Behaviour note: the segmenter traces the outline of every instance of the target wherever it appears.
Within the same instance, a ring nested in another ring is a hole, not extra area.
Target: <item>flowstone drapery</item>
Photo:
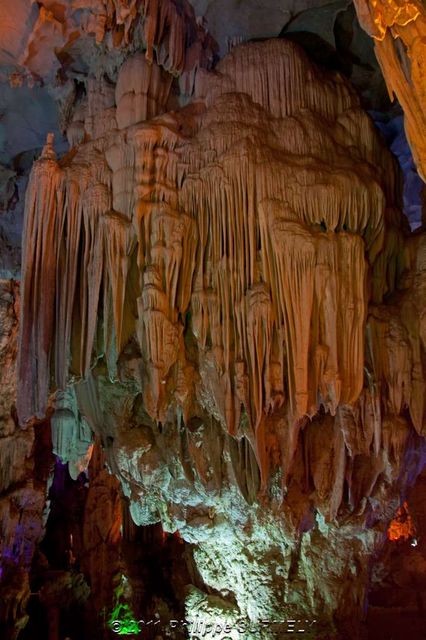
[[[404,488],[419,467],[424,419],[424,389],[425,245],[421,234],[405,243],[396,165],[350,86],[339,76],[322,72],[291,42],[276,40],[237,47],[212,71],[197,69],[192,100],[178,109],[169,66],[147,46],[147,56],[132,53],[122,65],[114,88],[104,78],[91,81],[69,127],[72,150],[58,161],[50,138],[33,169],[27,194],[19,370],[18,414],[22,422],[45,414],[50,391],[72,389],[59,397],[55,436],[61,447],[60,428],[68,429],[64,416],[77,412],[85,429],[72,431],[76,463],[84,465],[87,424],[102,441],[110,467],[120,480],[137,524],[159,523],[194,544],[194,557],[202,579],[215,593],[192,589],[188,598],[188,613],[234,620],[241,617],[256,625],[262,619],[316,619],[314,635],[337,627],[347,637],[358,637],[372,553],[378,548]],[[246,637],[275,637],[268,627],[246,632]],[[79,409],[63,407],[67,396]]]

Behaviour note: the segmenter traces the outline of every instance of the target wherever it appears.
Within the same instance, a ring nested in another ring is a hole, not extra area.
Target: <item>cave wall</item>
[[[8,69],[15,85],[38,84],[52,87],[70,150],[62,156],[60,134],[50,134],[28,177],[24,226],[17,392],[14,376],[17,326],[15,284],[5,283],[3,373],[6,378],[4,460],[12,458],[2,496],[5,548],[12,547],[16,530],[14,483],[30,492],[36,524],[26,553],[13,561],[10,576],[24,575],[22,598],[5,582],[13,608],[3,616],[15,633],[25,622],[29,565],[43,533],[48,467],[35,488],[37,436],[67,465],[73,479],[90,467],[86,541],[80,544],[85,576],[91,576],[93,607],[112,599],[104,567],[111,553],[110,579],[119,567],[118,490],[103,464],[117,477],[136,526],[157,526],[192,545],[188,564],[192,577],[186,593],[186,616],[244,625],[243,638],[276,638],[288,620],[298,619],[310,637],[361,638],[373,562],[384,543],[388,524],[424,464],[425,239],[421,228],[413,235],[402,212],[402,182],[398,164],[363,107],[367,98],[354,90],[359,66],[353,59],[347,74],[318,68],[289,35],[313,23],[290,6],[283,39],[243,44],[250,26],[215,44],[207,26],[185,2],[114,3],[59,7],[43,3],[21,48],[18,67]],[[343,22],[353,24],[346,1],[324,15],[332,45],[341,52]],[[385,24],[403,39],[421,24],[420,15]],[[398,93],[405,112],[407,134],[421,169],[421,139],[413,136],[409,109]],[[6,174],[2,197],[9,212],[14,195],[14,176]],[[102,552],[93,558],[96,539]],[[218,64],[216,54],[230,51]],[[368,24],[359,5],[362,26]]]
[[[43,537],[46,517],[47,486],[52,462],[50,426],[46,420],[23,429],[19,426],[16,411],[16,354],[18,346],[18,321],[20,300],[19,284],[11,280],[0,280],[0,358],[2,365],[0,371],[0,456],[1,460],[0,475],[0,630],[2,637],[13,640],[29,620],[26,611],[30,595],[29,574],[35,551]]]

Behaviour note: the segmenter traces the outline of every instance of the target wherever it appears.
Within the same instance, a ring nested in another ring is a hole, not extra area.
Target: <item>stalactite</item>
[[[103,228],[101,224],[101,218],[110,208],[110,194],[105,185],[96,184],[86,189],[84,194],[83,209],[83,230],[84,246],[82,250],[82,262],[80,266],[81,280],[80,290],[81,336],[80,354],[81,370],[82,374],[86,376],[92,363],[92,353],[97,323],[97,312],[103,267]]]
[[[32,173],[26,204],[18,411],[21,422],[44,414],[50,391],[54,450],[70,463],[74,476],[88,464],[94,480],[84,524],[102,547],[102,563],[121,533],[117,487],[101,482],[104,462],[120,481],[133,521],[140,526],[156,523],[194,545],[194,558],[206,583],[222,594],[224,610],[256,622],[299,608],[333,625],[337,608],[361,611],[368,560],[380,543],[408,481],[407,460],[411,455],[420,468],[422,434],[424,430],[425,246],[421,232],[406,238],[401,214],[398,167],[342,76],[320,70],[289,41],[257,42],[234,48],[213,73],[205,70],[209,50],[185,2],[143,2],[147,55],[126,51],[115,85],[104,77],[91,78],[67,131],[74,148],[58,162],[50,138]],[[120,42],[131,36],[139,3],[113,1],[90,28],[110,32],[110,11],[121,17],[113,38]],[[189,82],[195,98],[179,109],[172,75],[179,73],[181,85]],[[7,458],[15,469],[33,441],[25,438]],[[197,594],[191,604],[211,612],[215,596]],[[97,511],[107,524],[94,532]],[[100,444],[93,449],[89,428]]]
[[[330,520],[334,519],[340,506],[342,499],[346,465],[346,454],[343,436],[338,424],[328,416],[321,420],[315,420],[307,427],[305,436],[306,458],[307,469],[311,477],[317,496],[316,502],[321,505],[322,510]]]
[[[19,352],[18,371],[20,386],[18,409],[20,419],[23,423],[33,416],[44,417],[50,383],[50,359],[55,319],[56,265],[62,222],[64,214],[63,191],[62,185],[63,175],[58,165],[53,147],[53,136],[49,136],[40,158],[34,167],[27,193],[27,203],[24,236],[24,242],[27,249],[22,269],[23,276],[22,305],[21,309],[25,309],[21,319],[21,335]]]
[[[414,425],[420,434],[422,430],[424,409],[424,380],[421,371],[420,356],[421,348],[419,338],[418,313],[409,302],[403,304],[402,311],[392,307],[374,309],[369,319],[369,333],[373,359],[374,376],[378,383],[382,385],[382,398],[386,403],[389,414],[397,416],[402,412],[404,408],[408,407]],[[385,349],[379,347],[385,345]]]
[[[158,0],[144,0],[143,4],[144,10],[144,33],[146,44],[146,57],[149,62],[153,62],[155,49],[157,61],[167,70],[176,74],[185,71],[187,50],[197,38],[197,27],[193,11],[188,4],[172,2],[162,2]]]
[[[126,312],[126,285],[129,273],[131,256],[136,245],[134,233],[129,221],[118,214],[112,212],[103,217],[103,234],[104,242],[100,249],[105,253],[107,264],[107,271],[111,287],[116,343],[116,352],[120,354],[125,342],[123,338],[123,328],[124,316]]]
[[[146,61],[151,64],[155,61],[170,73],[176,76],[180,76],[183,93],[191,96],[194,84],[194,78],[199,68],[210,69],[216,56],[218,47],[211,35],[200,25],[195,16],[194,10],[190,3],[185,1],[178,1],[142,0],[143,30],[146,49]]]
[[[419,316],[423,305],[397,289],[408,258],[402,253],[395,162],[384,148],[354,94],[340,76],[327,75],[312,66],[298,48],[286,41],[247,44],[233,50],[214,73],[197,73],[195,102],[178,111],[165,113],[171,79],[169,73],[137,54],[123,63],[114,92],[117,107],[111,105],[112,86],[92,84],[82,121],[87,135],[58,166],[49,145],[35,166],[28,196],[24,296],[25,313],[21,337],[21,389],[28,390],[34,382],[28,364],[37,355],[41,372],[38,404],[21,394],[20,418],[42,411],[47,395],[51,355],[57,384],[62,389],[74,376],[79,404],[91,428],[100,435],[105,407],[94,398],[110,385],[126,386],[132,398],[119,412],[126,420],[138,395],[142,408],[137,429],[178,429],[181,481],[201,483],[206,493],[220,491],[224,473],[232,475],[249,503],[259,489],[266,496],[271,473],[280,473],[283,496],[296,481],[314,485],[314,501],[330,521],[338,515],[347,482],[351,509],[362,509],[392,456],[400,461],[405,441],[396,425],[407,406],[416,429],[421,433],[424,408]],[[132,506],[138,519],[158,519],[160,497],[146,498],[143,479],[138,477],[138,490],[146,502],[144,515]],[[167,22],[157,23],[155,2],[146,4],[146,27],[153,44]],[[44,303],[41,275],[52,274],[54,287]],[[334,455],[315,463],[315,453],[329,442]],[[227,431],[225,446],[214,447],[214,432]],[[111,466],[125,465],[121,453],[111,454]],[[391,295],[402,300],[400,312],[386,301]],[[40,251],[50,232],[52,252]],[[122,476],[127,483],[136,471],[131,465]],[[107,416],[108,434],[114,433],[113,417]],[[123,448],[128,446],[124,429],[120,436]],[[55,343],[49,352],[56,315]],[[373,470],[367,469],[370,456],[374,459]],[[165,442],[155,436],[160,451]]]
[[[86,420],[79,415],[74,388],[70,388],[63,392],[58,392],[55,397],[54,406],[55,410],[51,419],[52,433],[52,452],[59,457],[62,462],[68,462],[68,468],[71,476],[74,480],[83,472],[87,470],[93,450],[92,435],[90,427]]]
[[[81,202],[79,197],[80,189],[80,183],[86,181],[80,173],[79,179],[67,181],[65,209],[68,213],[64,222],[63,233],[66,239],[64,243],[66,247],[65,255],[60,257],[58,262],[57,285],[57,291],[63,294],[62,302],[56,305],[56,322],[55,359],[56,382],[60,389],[64,389],[67,382],[70,354],[70,345],[72,329],[73,310],[78,270],[78,261],[82,214]]]
[[[421,0],[379,0],[375,2],[368,0],[355,0],[355,4],[362,27],[375,39],[375,52],[383,72],[391,99],[396,95],[404,111],[406,132],[419,173],[425,181],[426,169],[426,114],[425,109],[426,83],[425,52],[426,10]]]

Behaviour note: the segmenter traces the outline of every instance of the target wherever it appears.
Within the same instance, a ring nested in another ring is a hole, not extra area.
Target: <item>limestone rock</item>
[[[44,533],[44,519],[46,503],[46,486],[50,470],[51,456],[49,448],[51,444],[47,424],[31,425],[25,430],[19,427],[16,414],[16,365],[19,305],[19,284],[11,280],[1,280],[0,285],[0,383],[1,392],[0,413],[0,617],[0,632],[3,637],[15,639],[28,620],[26,609],[30,593],[30,588],[28,575],[35,550]]]
[[[167,110],[172,81],[167,70],[184,71],[182,50],[170,47],[172,34],[150,65],[160,15],[167,25],[171,13],[157,14],[153,3],[146,3],[147,60],[139,54],[129,57],[118,72],[116,85],[94,78],[72,124],[73,151],[58,161],[51,136],[33,169],[27,194],[20,339],[18,413],[22,422],[45,413],[50,391],[59,389],[57,412],[52,419],[56,451],[65,459],[78,461],[89,441],[88,425],[103,445],[107,464],[120,481],[137,525],[160,523],[165,531],[178,533],[194,547],[194,558],[205,585],[217,591],[217,600],[194,589],[187,603],[187,613],[224,610],[256,627],[264,617],[292,619],[297,612],[319,622],[316,630],[358,638],[357,622],[368,586],[367,562],[380,545],[389,520],[408,481],[403,469],[411,447],[420,443],[424,428],[424,241],[421,233],[406,241],[398,191],[398,168],[352,89],[340,75],[322,72],[291,42],[280,40],[236,46],[211,72],[199,65],[193,79],[194,99],[181,109]],[[106,508],[107,498],[98,487],[99,510]],[[96,533],[105,543],[110,527]]]
[[[355,4],[361,24],[375,40],[375,50],[385,78],[391,98],[395,94],[404,110],[406,131],[419,172],[425,181],[426,169],[426,124],[425,105],[426,87],[425,50],[426,10],[421,0],[411,0],[407,1],[397,0],[372,2],[368,0],[355,0]]]

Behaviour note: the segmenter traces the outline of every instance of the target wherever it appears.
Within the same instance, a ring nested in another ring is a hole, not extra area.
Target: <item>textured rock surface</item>
[[[206,64],[213,53],[214,41],[197,22],[191,5],[184,0],[168,1],[160,3],[155,0],[125,0],[121,2],[114,0],[65,0],[58,2],[43,0],[35,6],[28,0],[18,0],[16,14],[9,11],[5,3],[2,4],[0,37],[2,44],[0,62],[4,73],[9,73],[15,85],[43,82],[59,86],[63,84],[67,71],[71,77],[84,74],[88,68],[110,70],[120,61],[120,51],[134,44],[144,44],[149,61],[153,59],[154,51],[159,62],[168,70],[174,73],[191,72],[194,63]]]
[[[73,117],[73,150],[58,162],[50,138],[32,172],[27,197],[19,372],[21,383],[18,409],[21,420],[44,415],[51,385],[76,395],[79,413],[103,443],[109,466],[121,481],[135,523],[145,525],[160,522],[166,531],[176,531],[194,546],[194,559],[203,581],[187,597],[187,615],[210,615],[255,625],[246,637],[275,637],[276,629],[259,629],[259,620],[316,619],[313,638],[323,631],[358,638],[372,554],[380,545],[405,487],[421,468],[421,436],[424,426],[424,239],[421,233],[404,245],[405,224],[399,211],[398,170],[354,92],[340,76],[322,73],[290,42],[279,40],[236,47],[212,72],[200,70],[195,77],[195,97],[185,108],[164,113],[171,84],[163,65],[148,67],[136,53],[121,67],[115,89],[103,81],[88,85],[87,97]],[[58,419],[58,433],[67,428],[65,416]]]
[[[205,20],[206,27],[220,45],[221,56],[227,53],[229,48],[242,41],[257,38],[267,38],[276,37],[284,27],[294,17],[314,7],[317,9],[325,5],[329,4],[329,0],[287,0],[281,3],[274,0],[249,0],[242,3],[237,0],[191,0],[196,15]]]
[[[147,49],[148,58],[152,59],[154,49],[163,66],[174,75],[180,74],[183,91],[191,93],[195,66],[210,66],[216,57],[216,44],[196,20],[190,4],[181,0],[177,2],[137,1],[69,0],[33,2],[29,0],[18,0],[11,12],[8,0],[1,0],[0,10],[0,278],[19,277],[21,260],[22,215],[29,170],[33,160],[39,156],[47,131],[55,131],[55,147],[58,152],[65,152],[66,143],[62,136],[81,90],[88,76],[107,77],[115,81],[117,72],[129,51],[139,47]],[[72,141],[78,134],[78,122],[67,131]]]
[[[19,303],[19,285],[13,281],[1,280],[0,285],[0,386],[1,390],[0,405],[0,616],[0,634],[5,638],[15,639],[19,631],[27,622],[26,608],[30,594],[28,575],[35,550],[43,535],[46,488],[50,464],[50,437],[48,425],[29,426],[25,429],[19,428],[16,417],[16,362]]]
[[[71,146],[79,139],[82,129],[77,113],[82,90],[91,78],[105,76],[115,84],[119,67],[130,51],[148,48],[149,58],[155,52],[161,64],[174,73],[184,72],[180,79],[181,101],[191,94],[197,65],[211,65],[218,53],[222,56],[234,45],[247,40],[282,35],[299,43],[318,62],[344,73],[361,93],[364,107],[382,111],[386,121],[397,115],[398,108],[390,106],[383,77],[373,51],[373,43],[359,25],[352,3],[348,0],[254,0],[242,2],[215,0],[194,0],[191,6],[182,0],[170,2],[147,2],[100,0],[81,1],[69,0],[33,2],[17,0],[12,13],[4,0],[0,7],[0,162],[17,177],[7,185],[14,190],[7,210],[2,203],[3,180],[0,174],[0,277],[20,277],[22,221],[24,199],[30,164],[39,154],[47,132],[55,131],[56,151],[64,152],[66,142],[61,137],[66,129]],[[407,149],[403,148],[398,154],[403,160],[407,194],[419,191]],[[415,205],[411,197],[404,210],[415,228],[422,218],[412,212]],[[405,109],[412,109],[400,96],[400,90],[395,90]],[[179,92],[175,86],[171,97],[176,101]],[[219,43],[217,48],[211,36]]]
[[[387,83],[389,93],[391,97],[395,94],[404,110],[407,137],[410,142],[417,167],[424,180],[426,173],[426,116],[425,112],[426,82],[425,57],[426,11],[424,4],[421,0],[379,0],[375,2],[370,0],[354,0],[361,24],[375,40],[375,51]]]
[[[70,0],[57,2],[17,0],[14,13],[0,3],[0,271],[9,277],[20,272],[20,230],[29,170],[25,220],[18,409],[23,429],[17,421],[15,369],[18,302],[16,284],[5,280],[0,292],[0,635],[13,638],[26,621],[30,587],[50,622],[45,633],[100,637],[99,614],[107,615],[121,573],[127,573],[137,615],[181,616],[186,584],[186,616],[233,625],[235,639],[275,638],[291,630],[291,619],[311,637],[360,638],[371,574],[374,588],[372,618],[380,616],[389,584],[397,585],[407,609],[423,606],[406,585],[412,579],[422,591],[422,544],[406,567],[393,557],[371,569],[385,539],[388,525],[425,462],[424,417],[426,314],[426,244],[421,230],[411,236],[401,212],[401,181],[397,164],[360,105],[380,111],[374,114],[406,174],[404,201],[414,227],[421,223],[421,195],[398,123],[398,111],[388,108],[376,63],[349,1],[210,1],[156,0]],[[423,7],[417,2],[370,3],[357,1],[361,23],[372,36],[389,88],[401,101],[416,162],[422,166],[423,86],[421,61]],[[32,560],[46,524],[46,483],[52,466],[50,450],[59,456],[50,496],[53,505],[40,553]],[[173,569],[160,579],[156,563],[150,566],[145,549],[164,551],[169,543]],[[318,69],[290,40],[300,42],[314,59],[350,78]],[[237,46],[240,41],[280,34],[288,39]],[[39,637],[36,619],[23,639]],[[212,70],[218,54],[231,53]],[[188,569],[183,569],[180,547],[185,550]]]

